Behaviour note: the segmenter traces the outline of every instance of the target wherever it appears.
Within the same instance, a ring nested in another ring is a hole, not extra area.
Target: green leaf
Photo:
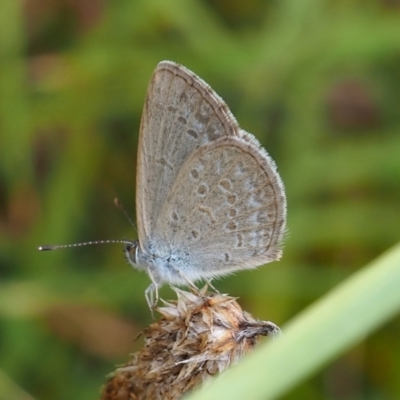
[[[249,397],[253,400],[262,399],[275,399],[287,392],[298,383],[360,341],[396,314],[400,308],[400,244],[392,249],[352,276],[306,310],[284,327],[282,337],[259,347],[238,365],[220,376],[213,384],[193,394],[189,400],[209,399],[228,400],[243,399]]]

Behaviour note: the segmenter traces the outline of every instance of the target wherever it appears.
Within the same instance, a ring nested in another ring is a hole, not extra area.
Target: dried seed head
[[[194,294],[175,288],[179,300],[172,302],[164,302],[164,306],[156,309],[163,317],[144,330],[145,346],[123,367],[119,368],[114,372],[103,390],[102,400],[173,400],[181,398],[186,392],[199,385],[210,377],[227,369],[230,365],[235,363],[256,344],[258,336],[265,335],[276,336],[281,331],[274,323],[254,320],[251,315],[243,311],[234,298],[217,293],[206,294],[204,289]]]

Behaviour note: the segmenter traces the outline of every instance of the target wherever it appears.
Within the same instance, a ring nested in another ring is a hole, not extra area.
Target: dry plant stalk
[[[251,315],[243,311],[235,299],[226,295],[213,293],[206,294],[206,288],[192,293],[175,288],[179,300],[172,302],[164,302],[164,306],[156,309],[163,317],[144,330],[145,343],[142,349],[133,355],[132,359],[113,373],[103,389],[101,400],[172,400],[179,399],[190,390],[198,386],[213,376],[224,371],[230,366],[238,362],[242,356],[254,347],[260,335],[276,336],[281,331],[274,323],[255,320]]]

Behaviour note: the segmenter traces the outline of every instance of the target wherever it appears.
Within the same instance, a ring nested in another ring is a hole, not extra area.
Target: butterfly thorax
[[[147,271],[152,280],[157,286],[161,286],[163,283],[180,284],[185,284],[186,280],[179,271],[180,257],[175,257],[170,254],[162,256],[153,252],[147,252],[142,250],[138,241],[136,241],[126,245],[124,251],[127,259],[131,266],[139,270]]]

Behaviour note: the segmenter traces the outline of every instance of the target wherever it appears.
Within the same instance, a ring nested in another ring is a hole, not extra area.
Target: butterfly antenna
[[[38,251],[46,251],[78,247],[93,245],[106,244],[114,244],[118,243],[121,244],[132,245],[132,242],[127,240],[99,240],[95,241],[91,241],[79,243],[70,244],[62,245],[43,245],[38,247]],[[114,198],[114,203],[117,208],[122,211],[125,216],[134,229],[137,230],[136,226],[132,219],[126,211],[123,205],[118,198]]]
[[[123,205],[119,200],[118,198],[115,198],[114,201],[115,206],[123,213],[133,228],[137,231],[137,228],[135,224],[130,216],[126,211],[125,207]]]
[[[62,245],[43,245],[38,247],[39,252],[40,251],[47,251],[60,249],[67,248],[71,248],[85,246],[93,245],[117,243],[128,244],[132,245],[132,241],[122,240],[99,240],[97,241],[92,241],[79,243]]]

